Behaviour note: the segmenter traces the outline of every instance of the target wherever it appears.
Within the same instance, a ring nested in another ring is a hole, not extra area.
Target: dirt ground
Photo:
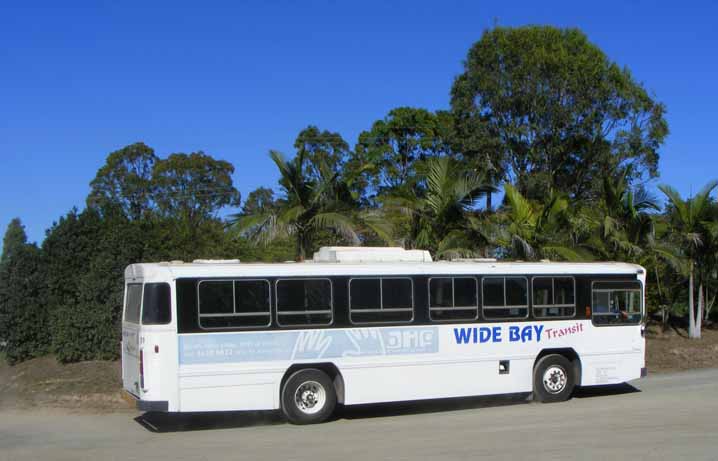
[[[701,340],[688,340],[686,331],[670,328],[666,332],[662,332],[660,327],[651,325],[648,329],[647,336],[647,355],[646,360],[649,373],[655,373],[693,369],[718,367],[718,329],[703,329]]]
[[[95,361],[64,365],[59,363],[52,357],[44,357],[25,362],[11,367],[0,359],[0,409],[29,408],[63,408],[79,411],[102,412],[129,409],[132,407],[121,397],[121,370],[119,361]],[[718,329],[704,329],[701,340],[689,340],[684,330],[671,329],[663,333],[658,326],[650,326],[647,335],[647,366],[650,374],[701,368],[718,368]]]
[[[121,370],[119,361],[91,361],[64,365],[58,362],[54,357],[48,356],[21,363],[14,366],[7,365],[3,359],[0,363],[0,409],[37,407],[48,408],[56,407],[83,410],[95,410],[99,411],[129,408],[128,404],[123,400],[120,392],[121,384]]]

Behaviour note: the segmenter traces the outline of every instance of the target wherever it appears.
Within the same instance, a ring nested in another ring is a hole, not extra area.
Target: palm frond
[[[687,223],[691,222],[691,216],[687,202],[682,199],[679,193],[676,189],[671,186],[667,185],[659,185],[658,187],[668,199],[670,203],[675,209],[679,216],[681,221]]]
[[[347,216],[343,214],[334,212],[325,212],[317,214],[310,219],[308,224],[312,227],[318,230],[325,229],[332,229],[344,238],[351,242],[354,245],[359,245],[360,241],[359,237],[356,232],[355,223]]]

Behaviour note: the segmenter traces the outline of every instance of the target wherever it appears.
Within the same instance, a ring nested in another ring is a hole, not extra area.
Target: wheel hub
[[[301,384],[297,389],[295,395],[295,402],[298,409],[307,414],[311,414],[316,413],[322,409],[326,401],[326,393],[323,387],[318,383],[314,381],[309,381]]]
[[[545,371],[542,378],[544,387],[546,391],[552,394],[558,394],[565,389],[567,382],[567,375],[564,369],[557,365],[553,365]]]

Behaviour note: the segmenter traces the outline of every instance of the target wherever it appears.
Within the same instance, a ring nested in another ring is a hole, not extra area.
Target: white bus
[[[396,248],[360,248],[324,247],[306,263],[248,264],[236,261],[207,261],[134,264],[127,267],[122,339],[123,385],[142,411],[190,412],[281,409],[291,423],[317,423],[329,418],[337,404],[345,405],[528,392],[543,403],[569,399],[574,387],[619,383],[645,376],[644,301],[645,270],[640,266],[622,263],[499,262],[488,260],[432,262],[429,252]]]

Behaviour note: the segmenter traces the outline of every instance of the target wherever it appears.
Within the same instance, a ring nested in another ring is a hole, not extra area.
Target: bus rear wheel
[[[569,399],[575,386],[575,375],[572,362],[562,355],[556,354],[551,354],[543,357],[539,360],[534,369],[533,387],[534,399],[543,403],[560,402]]]
[[[281,395],[282,410],[286,418],[293,424],[311,424],[324,422],[332,415],[336,405],[336,393],[332,382],[328,375],[319,369],[303,369],[295,372],[287,379],[283,387]]]

